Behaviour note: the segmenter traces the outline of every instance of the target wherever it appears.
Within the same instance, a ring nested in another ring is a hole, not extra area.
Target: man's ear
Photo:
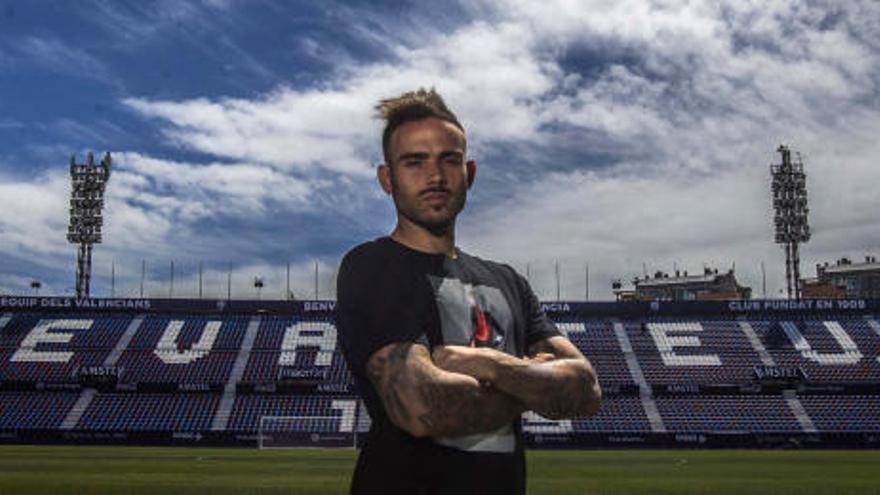
[[[476,162],[473,160],[469,160],[466,162],[467,180],[468,188],[470,188],[474,182],[476,173]]]
[[[383,190],[387,194],[391,194],[392,190],[391,169],[389,165],[382,163],[377,168],[377,178]]]

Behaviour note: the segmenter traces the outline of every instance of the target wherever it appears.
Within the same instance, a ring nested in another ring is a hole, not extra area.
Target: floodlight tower
[[[777,150],[782,156],[782,163],[770,166],[772,179],[771,186],[773,197],[775,236],[775,242],[784,246],[786,257],[786,281],[788,298],[800,299],[799,244],[807,242],[811,235],[808,220],[807,196],[805,175],[799,153],[796,162],[792,160],[790,148],[781,144]]]
[[[102,230],[103,220],[102,211],[104,204],[103,198],[105,187],[110,175],[111,165],[111,156],[107,152],[97,167],[94,163],[94,155],[90,152],[87,157],[87,163],[83,165],[76,163],[75,156],[71,156],[70,163],[71,187],[70,212],[70,220],[67,238],[69,243],[78,244],[76,292],[77,298],[89,298],[92,245],[102,241]]]

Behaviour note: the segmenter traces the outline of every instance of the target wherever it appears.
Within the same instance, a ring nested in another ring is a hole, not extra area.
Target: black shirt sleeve
[[[337,282],[337,326],[343,350],[353,373],[366,378],[366,364],[372,354],[386,345],[397,342],[414,342],[427,344],[424,299],[419,297],[418,281],[403,267],[405,260],[392,256],[385,250],[380,249],[372,243],[353,250],[346,255],[340,267]]]
[[[516,274],[517,280],[523,300],[523,309],[526,321],[526,333],[525,338],[526,350],[535,343],[550,337],[562,335],[553,322],[547,317],[534,293],[532,291],[526,279],[520,275]]]

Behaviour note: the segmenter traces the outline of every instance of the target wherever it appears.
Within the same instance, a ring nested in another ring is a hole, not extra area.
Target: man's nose
[[[428,159],[426,165],[426,172],[429,182],[433,184],[438,183],[442,184],[446,182],[445,171],[442,163],[440,159]]]

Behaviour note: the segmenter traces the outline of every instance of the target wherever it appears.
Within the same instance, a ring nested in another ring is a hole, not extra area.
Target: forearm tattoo
[[[393,346],[387,354],[374,356],[368,363],[367,370],[370,379],[381,398],[389,417],[405,424],[413,420],[411,412],[414,403],[420,404],[417,420],[423,428],[434,436],[456,436],[491,431],[511,422],[524,409],[518,401],[488,386],[477,385],[472,382],[448,379],[448,374],[431,365],[428,349],[409,343],[401,343]]]
[[[401,343],[392,347],[387,356],[378,355],[368,361],[367,368],[368,376],[382,400],[389,417],[398,418],[404,421],[410,420],[409,412],[400,396],[399,385],[404,377],[402,372],[409,352],[413,345],[412,343]]]
[[[571,352],[555,347],[547,338],[529,346],[528,354],[548,353],[557,356],[555,360],[520,368],[508,368],[501,381],[518,388],[520,393],[513,394],[522,399],[526,405],[545,417],[553,419],[571,418],[583,414],[597,399],[596,377],[590,364],[577,352]]]
[[[441,382],[426,381],[420,389],[421,396],[428,411],[417,418],[428,430],[434,432],[435,436],[458,436],[494,430],[512,421],[522,410],[515,400],[497,391],[485,386],[478,387],[446,384]]]

